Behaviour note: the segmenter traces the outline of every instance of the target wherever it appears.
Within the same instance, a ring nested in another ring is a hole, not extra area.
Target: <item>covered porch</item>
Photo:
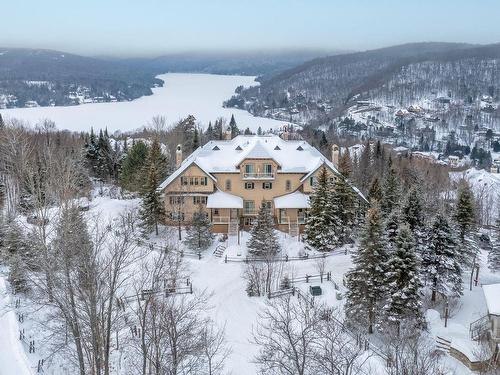
[[[232,235],[236,235],[239,230],[239,220],[243,207],[243,198],[218,190],[216,192],[208,196],[207,201],[207,208],[209,211],[209,216],[213,226],[213,231],[217,233],[226,233]]]
[[[277,225],[280,230],[288,233],[292,236],[299,236],[303,231],[307,215],[307,211],[310,207],[309,202],[309,196],[299,191],[274,198],[274,206],[276,211]]]

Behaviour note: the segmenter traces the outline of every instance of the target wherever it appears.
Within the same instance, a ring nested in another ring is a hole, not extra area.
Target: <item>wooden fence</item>
[[[336,250],[331,252],[311,255],[307,254],[303,256],[291,256],[286,255],[284,256],[266,257],[252,256],[238,257],[224,256],[224,263],[233,262],[242,262],[246,263],[255,262],[281,262],[298,261],[302,261],[314,259],[320,259],[338,255],[346,253],[341,250]]]

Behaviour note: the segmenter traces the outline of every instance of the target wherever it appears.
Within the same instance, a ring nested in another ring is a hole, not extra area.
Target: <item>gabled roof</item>
[[[163,190],[191,165],[196,165],[212,179],[216,181],[215,174],[220,173],[239,173],[239,166],[246,159],[272,159],[281,167],[276,173],[296,173],[304,175],[302,182],[323,165],[327,165],[335,174],[339,173],[333,164],[327,159],[314,147],[302,140],[290,140],[286,141],[276,135],[240,135],[230,140],[211,141],[196,150],[184,160],[180,167],[159,186],[159,190]],[[352,188],[364,199],[358,189]],[[299,146],[303,151],[298,150]],[[214,148],[219,149],[214,152]]]
[[[191,166],[195,165],[199,168],[210,178],[216,183],[216,178],[208,171],[201,165],[196,161],[196,155],[203,149],[200,147],[192,153],[189,157],[182,162],[180,167],[176,170],[162,182],[159,186],[157,190],[160,191],[164,190],[164,189],[178,177],[187,169]]]

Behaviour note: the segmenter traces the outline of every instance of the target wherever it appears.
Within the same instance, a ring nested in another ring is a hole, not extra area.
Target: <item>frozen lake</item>
[[[135,130],[148,124],[153,116],[160,115],[165,116],[169,125],[191,114],[205,127],[219,117],[230,118],[233,113],[239,128],[244,129],[248,127],[255,131],[260,126],[265,130],[282,126],[284,122],[266,118],[256,117],[245,111],[232,108],[223,108],[222,103],[233,95],[236,88],[241,85],[246,87],[258,84],[252,76],[232,76],[205,74],[179,73],[168,73],[157,76],[165,82],[163,87],[152,89],[154,95],[142,97],[129,102],[107,103],[96,103],[65,107],[49,107],[21,108],[0,110],[4,119],[11,118],[17,118],[28,122],[33,125],[44,119],[50,119],[56,123],[57,128],[78,131],[89,130],[91,126],[95,129],[107,127],[111,133],[117,130],[126,131]]]

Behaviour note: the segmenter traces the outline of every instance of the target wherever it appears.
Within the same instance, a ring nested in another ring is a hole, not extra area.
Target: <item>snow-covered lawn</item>
[[[0,375],[27,375],[32,374],[29,361],[23,347],[22,343],[19,339],[19,328],[15,310],[11,309],[13,297],[7,292],[6,283],[4,278],[0,275]]]
[[[246,254],[246,242],[249,237],[249,232],[241,232],[240,246],[235,238],[230,238],[223,256],[218,258],[212,253],[220,243],[217,238],[210,249],[203,252],[201,261],[195,257],[185,257],[195,293],[205,290],[210,296],[209,304],[211,308],[209,314],[222,326],[226,326],[226,337],[232,351],[227,361],[226,370],[234,374],[248,375],[256,373],[256,367],[252,360],[257,353],[257,347],[251,343],[253,328],[258,321],[258,313],[266,305],[267,297],[248,297],[246,293],[246,283],[242,276],[245,266],[244,262],[224,262],[224,255],[244,258]],[[469,339],[469,323],[485,315],[486,306],[480,285],[500,281],[500,275],[488,271],[485,262],[486,254],[482,253],[479,285],[468,291],[468,283],[464,282],[465,289],[459,308],[454,310],[446,328],[443,321],[440,317],[441,307],[427,312],[431,337],[440,336],[452,341],[452,345],[473,358],[476,344]],[[0,375],[21,374],[30,374],[30,367],[34,370],[39,359],[44,357],[46,352],[43,347],[38,347],[35,354],[26,353],[18,339],[18,324],[12,304],[12,297],[5,293],[4,279],[0,279],[0,310],[5,313],[0,317]],[[335,289],[334,283],[324,280],[322,284],[316,278],[307,283],[295,283],[296,287],[309,296],[309,285],[321,285],[324,294],[316,298],[328,305],[341,308],[344,301],[345,289],[342,285],[343,276],[351,266],[351,256],[342,250],[325,258],[325,271],[330,272],[339,289]],[[117,218],[120,214],[138,207],[139,199],[123,200],[97,196],[90,202],[90,209],[85,215],[90,218],[98,215],[105,223]],[[294,278],[317,274],[317,259],[283,262],[280,272]],[[280,232],[279,239],[282,249],[282,255],[297,256],[311,251],[304,249],[304,244]],[[28,337],[42,336],[43,325],[33,323],[29,314],[21,325]],[[65,374],[64,366],[59,360],[45,366],[45,374]],[[451,357],[445,360],[459,374],[471,374],[468,370]],[[166,232],[164,228],[161,234],[152,240],[161,244]],[[33,307],[24,305],[19,311],[33,311]],[[338,299],[338,293],[342,293],[342,299]],[[374,357],[375,365],[379,361]],[[468,273],[464,280],[468,280]]]

